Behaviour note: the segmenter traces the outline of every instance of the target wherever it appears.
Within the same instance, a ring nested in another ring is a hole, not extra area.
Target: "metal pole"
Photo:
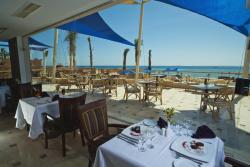
[[[58,29],[55,28],[54,35],[54,42],[53,57],[53,64],[52,77],[52,81],[54,81],[56,72],[56,56],[57,52],[58,38]]]
[[[43,53],[43,75],[46,76],[46,61],[48,54],[48,50],[44,50]]]
[[[250,37],[248,37],[246,43],[245,55],[244,62],[242,77],[244,78],[248,78],[249,76],[249,71],[250,57]]]
[[[138,37],[137,50],[137,54],[136,59],[137,57],[136,66],[136,71],[135,80],[139,79],[138,78],[139,72],[140,61],[141,51],[141,46],[142,30],[143,17],[144,9],[144,3],[147,1],[142,0],[141,2],[140,15],[139,28]]]

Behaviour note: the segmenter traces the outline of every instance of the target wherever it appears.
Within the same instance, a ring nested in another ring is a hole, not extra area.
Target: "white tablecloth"
[[[6,94],[10,95],[10,90],[9,86],[5,85],[4,86],[0,86],[0,112],[1,114],[1,109],[6,106]]]
[[[27,98],[19,100],[18,106],[16,112],[15,119],[16,117],[16,128],[23,129],[27,122],[30,126],[29,134],[28,136],[32,139],[36,139],[39,135],[43,133],[43,128],[44,118],[42,117],[42,113],[48,113],[53,116],[55,117],[59,117],[60,116],[59,109],[58,101],[51,102],[51,98],[49,97],[40,98],[34,97],[30,97],[32,98]]]
[[[115,137],[109,141],[100,146],[96,154],[96,158],[94,163],[94,167],[163,167],[161,166],[168,167],[172,167],[172,163],[176,158],[175,152],[170,150],[170,145],[176,136],[170,128],[168,128],[168,136],[164,137],[158,134],[153,141],[154,149],[149,149],[145,152],[138,152],[138,148],[123,141]],[[205,167],[220,167],[224,166],[224,143],[218,138],[214,139],[205,139],[208,140],[217,140],[218,145],[216,154],[211,162],[207,163],[204,163],[200,166]]]

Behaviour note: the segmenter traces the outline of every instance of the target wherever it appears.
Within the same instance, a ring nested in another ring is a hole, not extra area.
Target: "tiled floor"
[[[132,97],[126,102],[122,101],[124,89],[119,86],[118,97],[114,95],[105,97],[97,93],[93,95],[89,94],[87,100],[90,101],[101,98],[106,98],[108,102],[108,114],[110,118],[110,122],[117,122],[121,121],[129,123],[134,123],[145,118],[153,118],[157,119],[160,111],[164,108],[169,107],[173,107],[177,110],[175,117],[176,120],[192,120],[195,128],[201,124],[205,124],[211,127],[215,132],[225,143],[225,152],[242,160],[249,161],[250,153],[250,97],[243,97],[235,106],[235,121],[229,120],[227,112],[222,112],[220,120],[216,122],[211,119],[211,113],[200,113],[199,111],[200,95],[195,94],[178,89],[163,90],[163,101],[164,105],[160,106],[159,102],[147,103],[140,103]],[[67,148],[67,155],[64,159],[61,154],[61,138],[49,140],[49,149],[44,149],[44,139],[42,135],[36,140],[32,140],[28,138],[28,134],[26,130],[15,129],[15,119],[5,114],[0,114],[0,167],[33,167],[54,166],[58,167],[79,166],[87,166],[87,149],[81,145],[80,135],[78,135],[74,139],[72,134],[68,134],[66,138]],[[51,86],[46,89],[54,89]]]

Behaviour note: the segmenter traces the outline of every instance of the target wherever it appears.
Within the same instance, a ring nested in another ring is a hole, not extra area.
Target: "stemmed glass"
[[[147,131],[146,132],[147,139],[149,139],[148,148],[153,149],[154,148],[154,144],[153,146],[152,141],[155,135],[155,131],[153,127],[148,127]]]
[[[142,131],[140,137],[139,135],[138,146],[138,150],[141,152],[145,152],[146,150],[145,146],[144,148],[144,143],[146,142],[146,138],[145,133],[142,133]]]

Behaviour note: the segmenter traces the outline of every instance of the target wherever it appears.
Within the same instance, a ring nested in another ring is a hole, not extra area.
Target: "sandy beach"
[[[88,102],[102,98],[106,98],[108,106],[108,114],[110,121],[123,123],[128,124],[132,124],[137,122],[146,118],[154,119],[158,119],[160,112],[165,108],[174,107],[176,111],[175,112],[174,120],[178,121],[189,120],[192,124],[192,129],[196,129],[199,125],[207,125],[224,141],[225,147],[225,154],[231,156],[236,157],[244,161],[248,161],[250,146],[246,144],[250,139],[250,96],[242,97],[236,96],[234,103],[234,119],[230,121],[228,112],[224,108],[220,113],[219,120],[216,121],[212,119],[211,112],[201,112],[199,111],[201,95],[196,93],[186,91],[183,89],[172,88],[163,90],[163,105],[160,105],[160,101],[151,100],[151,102],[140,102],[132,95],[127,102],[123,100],[124,90],[124,86],[118,86],[118,96],[116,97],[114,93],[104,96],[102,93],[97,91],[96,93],[92,94],[86,90],[88,93],[87,98],[87,102]],[[49,84],[43,86],[43,91],[55,91],[55,85]],[[76,87],[72,87],[71,90],[76,89]]]

